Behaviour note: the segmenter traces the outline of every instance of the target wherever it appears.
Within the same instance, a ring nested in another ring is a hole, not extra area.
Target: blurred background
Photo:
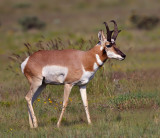
[[[158,137],[160,133],[159,129],[160,125],[159,110],[160,101],[159,97],[160,87],[160,38],[160,0],[98,0],[62,0],[58,1],[54,0],[34,0],[1,0],[0,3],[0,123],[0,136],[5,137],[10,135],[14,137],[31,136],[59,137],[63,136],[68,137],[100,137],[104,136],[113,137]],[[62,106],[63,86],[48,86],[46,90],[42,93],[34,105],[35,112],[40,126],[36,131],[31,131],[29,127],[27,109],[27,104],[24,98],[29,89],[28,82],[21,72],[20,67],[20,63],[30,54],[40,49],[66,49],[71,48],[83,50],[88,50],[98,43],[97,35],[99,30],[105,30],[103,22],[106,21],[113,30],[113,25],[109,20],[115,20],[122,31],[117,38],[117,46],[128,56],[124,61],[108,60],[105,64],[96,74],[94,78],[88,85],[88,95],[91,118],[93,126],[89,127],[86,123],[86,119],[78,88],[76,87],[72,90],[69,106],[64,116],[61,130],[57,130],[55,125],[59,116]]]

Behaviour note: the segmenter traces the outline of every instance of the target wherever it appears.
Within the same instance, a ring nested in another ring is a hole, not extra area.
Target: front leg
[[[91,124],[90,116],[88,108],[88,103],[86,90],[86,86],[80,86],[80,91],[83,103],[85,110],[88,122],[88,124]]]

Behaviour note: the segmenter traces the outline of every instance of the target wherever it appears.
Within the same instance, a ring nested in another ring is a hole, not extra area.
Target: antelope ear
[[[100,42],[103,42],[105,38],[104,34],[102,30],[101,29],[98,33],[98,37]]]

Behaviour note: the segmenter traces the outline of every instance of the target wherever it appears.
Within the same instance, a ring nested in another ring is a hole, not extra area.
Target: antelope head
[[[98,36],[101,46],[103,46],[105,50],[107,57],[111,59],[114,58],[112,59],[124,60],[126,56],[126,55],[119,50],[116,46],[116,39],[118,35],[118,33],[122,30],[118,30],[118,28],[117,23],[113,20],[110,21],[114,23],[114,30],[112,31],[111,32],[106,22],[104,22],[106,29],[107,33],[105,34],[107,34],[107,38],[105,37],[103,31],[101,31],[103,30],[99,31]],[[113,32],[113,36],[112,34]]]

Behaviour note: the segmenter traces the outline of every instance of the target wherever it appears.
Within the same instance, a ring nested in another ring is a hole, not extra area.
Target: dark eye
[[[106,45],[106,47],[110,48],[112,45]]]

